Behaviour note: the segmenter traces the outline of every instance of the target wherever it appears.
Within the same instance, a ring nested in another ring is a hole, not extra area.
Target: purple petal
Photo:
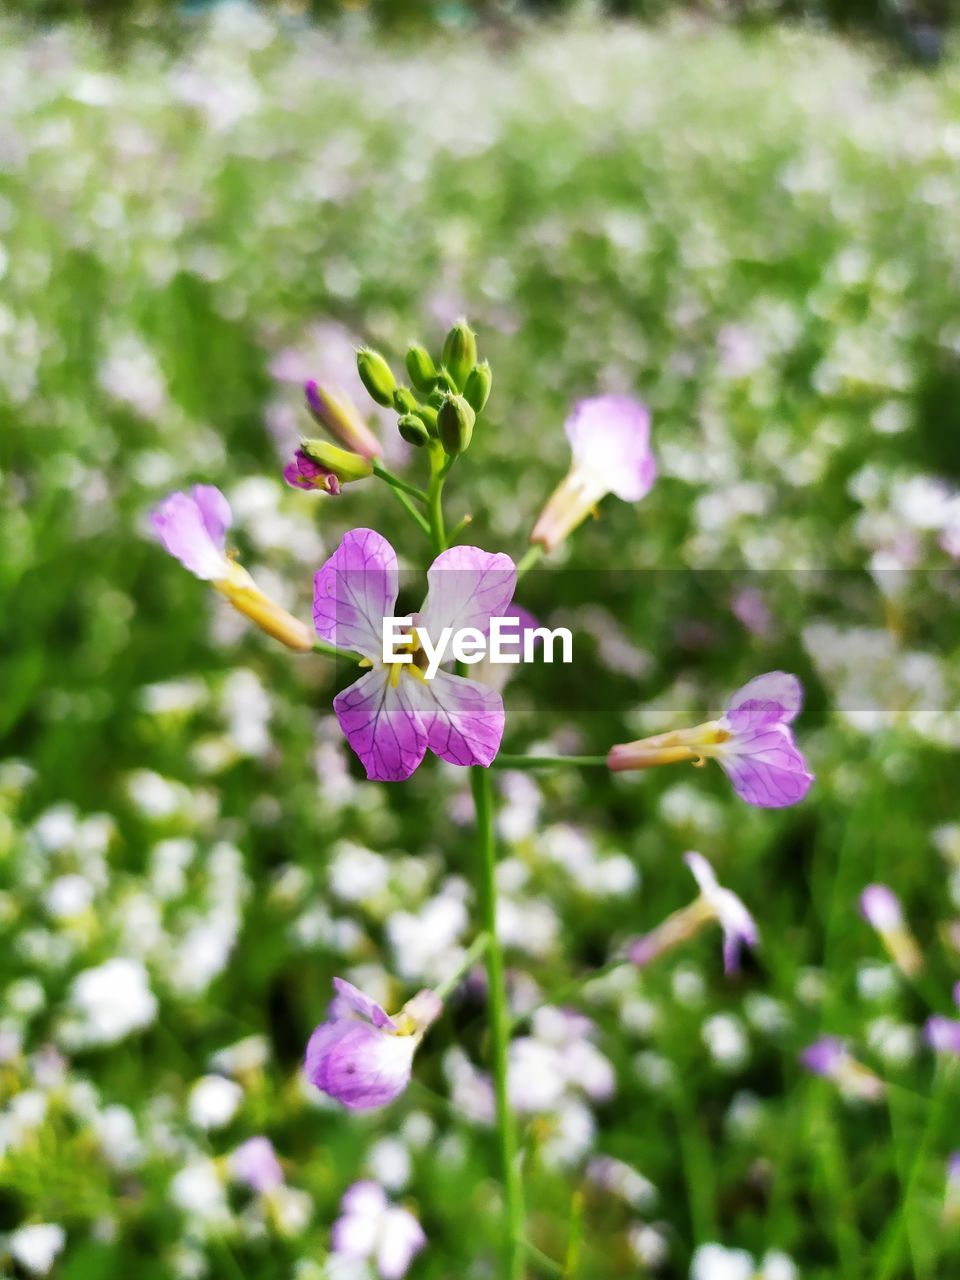
[[[656,478],[656,464],[649,447],[650,431],[650,412],[643,403],[624,396],[610,395],[581,400],[575,406],[564,427],[576,465],[602,478],[606,489],[626,501],[639,501],[649,492]]]
[[[321,466],[306,455],[302,449],[297,449],[293,458],[283,469],[283,478],[289,486],[305,490],[321,490],[333,495],[338,495],[341,490],[340,482],[335,473]]]
[[[380,1184],[370,1179],[364,1179],[352,1184],[343,1195],[341,1202],[341,1212],[366,1217],[374,1217],[386,1210],[388,1202],[386,1195]]]
[[[343,1019],[322,1024],[314,1031],[307,1046],[305,1068],[308,1078],[319,1089],[351,1109],[364,1110],[384,1106],[400,1095],[409,1083],[417,1037],[396,1035],[358,1020]]]
[[[785,725],[775,723],[758,729],[741,738],[737,736],[735,748],[716,753],[716,758],[729,777],[737,794],[746,802],[761,807],[779,808],[795,804],[805,796],[813,780],[813,775],[808,771],[804,758],[795,745],[789,730]]]
[[[375,668],[338,695],[333,704],[340,725],[350,745],[363,764],[368,779],[380,781],[402,781],[409,777],[422,761],[427,745],[427,734],[414,698],[421,683],[404,674],[395,687],[391,684],[389,671],[382,666]]]
[[[376,1257],[377,1268],[382,1280],[403,1280],[415,1256],[426,1245],[426,1236],[419,1222],[405,1209],[393,1206],[385,1216]]]
[[[458,629],[473,627],[486,633],[492,616],[505,616],[516,586],[516,569],[510,557],[502,553],[489,553],[473,546],[456,546],[437,556],[427,573],[428,591],[421,613],[419,624],[436,644],[444,627]]]
[[[397,1030],[396,1024],[379,1004],[351,983],[336,976],[333,980],[333,985],[338,994],[338,1002],[342,1001],[348,1008],[364,1017],[376,1027]]]
[[[848,1057],[846,1045],[841,1039],[833,1036],[823,1036],[804,1049],[800,1055],[800,1061],[812,1073],[827,1077],[835,1075],[839,1067]]]
[[[382,618],[395,615],[398,586],[398,561],[392,546],[379,534],[372,530],[362,528],[347,532],[333,555],[314,576],[314,625],[320,638],[339,647],[356,651],[378,663],[382,660],[383,642]]]
[[[225,535],[232,523],[232,513],[228,502],[222,492],[214,486],[206,485],[195,485],[193,491],[194,499],[200,511],[202,520],[212,541],[222,551],[225,546]]]
[[[417,705],[426,731],[428,748],[440,758],[455,765],[489,765],[498,752],[503,735],[505,718],[503,701],[499,692],[486,684],[440,670],[430,681],[416,682]]]
[[[869,924],[880,933],[886,933],[898,928],[903,922],[902,912],[899,900],[888,886],[881,884],[871,884],[864,889],[860,898],[860,908],[862,914]]]
[[[236,1148],[229,1157],[229,1167],[231,1175],[257,1193],[262,1194],[283,1184],[283,1173],[272,1144],[265,1136],[257,1136],[249,1139]]]
[[[927,1020],[924,1029],[924,1037],[929,1045],[935,1052],[960,1055],[960,1021],[939,1015],[934,1015]]]
[[[167,551],[196,576],[203,580],[215,580],[223,578],[229,570],[224,551],[222,520],[225,508],[228,523],[230,514],[226,501],[218,491],[208,486],[197,486],[195,492],[203,491],[203,508],[196,497],[177,492],[169,495],[151,516],[152,527]],[[215,540],[211,533],[212,528],[218,535]],[[222,506],[211,497],[217,495]]]
[[[772,723],[792,721],[801,709],[803,694],[802,687],[796,676],[780,671],[774,671],[754,678],[734,694],[727,706],[724,718],[737,733]]]

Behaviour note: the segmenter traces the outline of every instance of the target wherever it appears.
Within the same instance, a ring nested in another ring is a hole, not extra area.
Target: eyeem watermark
[[[494,664],[512,664],[535,662],[537,645],[542,644],[542,662],[553,663],[555,646],[559,645],[560,663],[572,663],[573,635],[568,628],[522,627],[517,617],[491,617],[488,633],[472,627],[442,629],[435,644],[424,630],[415,627],[413,617],[387,617],[382,619],[382,658],[384,665],[417,663],[427,680],[432,679],[445,661],[451,660],[470,665],[486,660]]]

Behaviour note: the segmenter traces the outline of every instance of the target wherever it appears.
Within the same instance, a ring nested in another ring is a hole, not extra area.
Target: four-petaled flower
[[[725,972],[732,973],[738,969],[740,950],[743,945],[755,948],[759,941],[759,933],[753,917],[736,894],[720,885],[711,866],[701,854],[692,850],[683,857],[696,881],[701,894],[687,906],[675,912],[654,929],[631,944],[627,953],[631,963],[644,967],[666,952],[695,936],[703,926],[715,921],[720,924],[723,934],[723,955]]]
[[[347,981],[336,977],[333,982],[338,997],[332,1002],[328,1019],[313,1032],[306,1049],[305,1072],[312,1084],[350,1109],[365,1110],[384,1106],[400,1095],[409,1084],[414,1054],[425,1032],[442,1010],[442,1002],[434,992],[425,989],[414,996],[393,1018],[376,1002]]]
[[[429,680],[424,678],[422,634],[436,644],[445,628],[488,630],[491,617],[505,616],[514,592],[517,571],[510,557],[469,546],[456,546],[437,556],[427,573],[428,594],[408,642],[412,662],[383,662],[383,619],[395,616],[399,586],[397,557],[390,543],[375,531],[361,528],[346,532],[336,552],[315,575],[314,620],[318,636],[337,647],[358,652],[371,670],[335,698],[333,707],[344,733],[371,780],[398,781],[408,778],[420,764],[428,748],[441,759],[457,765],[489,765],[498,752],[505,722],[501,693],[479,682],[440,669]]]
[[[700,764],[707,758],[715,759],[728,775],[738,796],[749,804],[774,808],[795,804],[805,796],[814,778],[795,743],[789,726],[802,705],[802,687],[796,677],[778,670],[756,677],[734,694],[720,718],[689,729],[675,730],[611,748],[607,764],[612,771],[638,770],[660,765],[687,761]]]
[[[426,1236],[419,1222],[408,1210],[390,1203],[381,1186],[375,1182],[367,1180],[354,1183],[345,1193],[341,1202],[341,1215],[333,1225],[331,1242],[333,1255],[345,1261],[372,1262],[381,1280],[402,1280],[416,1255],[426,1245]]]
[[[246,571],[226,553],[226,532],[232,522],[231,509],[224,495],[215,486],[195,485],[191,496],[180,491],[170,494],[151,516],[152,528],[167,551],[197,578],[209,582],[237,609],[263,630],[292,649],[306,651],[314,647],[309,628],[264,594]]]
[[[621,395],[607,395],[579,401],[563,426],[571,447],[572,461],[568,474],[553,493],[537,520],[530,535],[530,542],[550,552],[575,529],[609,492],[629,503],[641,500],[651,489],[656,477],[656,462],[650,450],[650,412],[643,403]]]

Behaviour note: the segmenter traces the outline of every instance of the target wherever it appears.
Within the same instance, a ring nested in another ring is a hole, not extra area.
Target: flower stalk
[[[507,1002],[502,948],[496,934],[496,848],[494,828],[494,804],[489,772],[482,767],[473,766],[471,770],[471,784],[477,819],[478,888],[481,922],[489,938],[486,954],[491,1051],[491,1065],[497,1117],[497,1129],[505,1199],[504,1262],[503,1274],[506,1280],[524,1280],[524,1200],[519,1168],[515,1118],[510,1106],[507,1081],[510,1020]]]

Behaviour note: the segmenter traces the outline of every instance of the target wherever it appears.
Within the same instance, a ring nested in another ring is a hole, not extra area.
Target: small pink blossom
[[[336,977],[333,983],[338,996],[331,1005],[330,1017],[313,1032],[306,1050],[305,1072],[312,1084],[350,1109],[366,1110],[384,1106],[400,1095],[409,1084],[414,1055],[425,1032],[442,1010],[441,1000],[431,991],[421,991],[393,1018],[382,1007],[350,983]]]
[[[419,1222],[408,1210],[390,1203],[382,1187],[374,1181],[359,1181],[350,1187],[341,1200],[341,1215],[333,1225],[331,1244],[333,1254],[342,1259],[372,1264],[381,1280],[403,1280],[416,1254],[426,1245],[426,1236]]]
[[[436,642],[444,628],[474,628],[486,634],[492,616],[505,616],[515,588],[516,570],[509,556],[457,545],[437,556],[427,573],[428,593],[420,614],[415,616],[408,663],[383,663],[382,619],[395,616],[399,586],[397,556],[389,542],[371,529],[356,529],[345,534],[338,549],[315,576],[314,621],[318,635],[327,642],[360,653],[371,670],[334,698],[334,709],[344,733],[371,780],[398,781],[410,777],[428,751],[455,765],[489,765],[499,749],[504,727],[504,708],[500,693],[479,681],[440,670],[430,679],[423,677],[421,632]]]
[[[803,690],[796,677],[778,670],[756,677],[734,694],[721,718],[689,729],[677,730],[611,748],[607,764],[612,771],[637,770],[670,763],[687,762],[699,763],[708,758],[715,759],[728,775],[738,796],[748,803],[762,807],[781,808],[799,802],[806,794],[814,778],[794,741],[790,725],[800,710]]]
[[[283,468],[283,478],[289,486],[307,490],[320,490],[334,496],[341,492],[340,482],[335,473],[321,466],[310,458],[302,449],[297,449],[292,460]]]
[[[256,1193],[261,1194],[272,1190],[283,1183],[283,1173],[272,1144],[266,1136],[256,1136],[249,1139],[236,1148],[228,1158],[228,1166],[231,1176],[239,1182],[243,1183]]]
[[[531,543],[541,545],[546,552],[552,551],[578,526],[606,495],[611,493],[625,501],[638,502],[649,492],[656,478],[656,462],[650,450],[650,412],[644,404],[625,396],[607,395],[578,401],[563,427],[571,447],[572,461],[568,474],[551,496],[536,522],[530,536]]]

